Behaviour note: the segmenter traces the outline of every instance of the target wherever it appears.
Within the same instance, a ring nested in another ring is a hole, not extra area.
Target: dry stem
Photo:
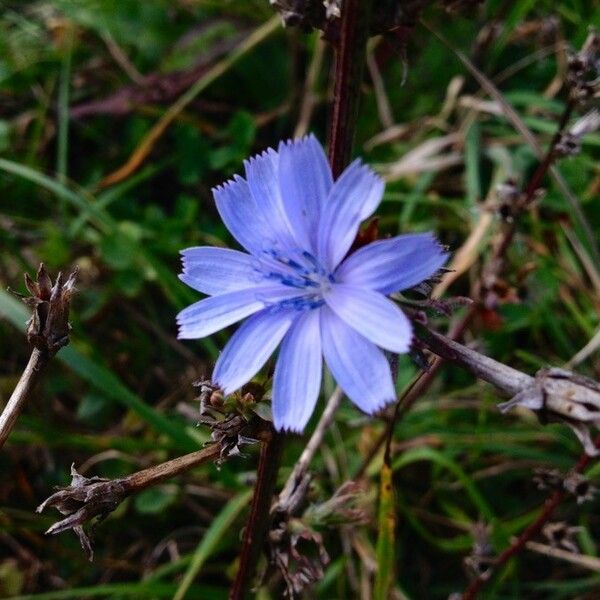
[[[46,350],[34,348],[32,352],[28,363],[20,379],[0,417],[0,449],[2,448],[14,426],[19,415],[32,394],[42,375],[52,355]]]

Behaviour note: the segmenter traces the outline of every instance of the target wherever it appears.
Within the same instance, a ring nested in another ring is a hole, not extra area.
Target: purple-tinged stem
[[[329,133],[329,159],[334,178],[339,176],[348,163],[351,156],[362,77],[365,61],[372,0],[345,0],[342,8],[340,37],[338,41],[335,71],[334,96]],[[245,597],[257,566],[265,536],[268,530],[270,509],[283,445],[283,436],[273,431],[269,441],[262,444],[257,475],[257,482],[245,531],[237,574],[230,592],[229,600],[241,600]]]
[[[350,161],[358,111],[360,92],[366,56],[366,47],[368,38],[372,0],[344,0],[341,17],[341,32],[337,47],[334,86],[334,95],[329,132],[329,158],[334,178],[338,177]]]

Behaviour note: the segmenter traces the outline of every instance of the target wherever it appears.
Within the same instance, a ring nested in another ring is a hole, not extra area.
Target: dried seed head
[[[569,86],[572,99],[579,104],[585,105],[591,100],[600,96],[600,35],[596,29],[590,28],[589,33],[580,51],[570,56],[568,62],[567,83]]]
[[[78,537],[82,547],[91,562],[93,558],[93,551],[90,539],[84,530],[83,525],[94,519],[102,519],[112,512],[126,496],[126,491],[121,479],[109,480],[98,477],[87,478],[79,474],[72,464],[71,469],[72,480],[71,485],[57,492],[44,501],[36,510],[39,514],[48,507],[53,507],[67,517],[54,524],[47,530],[45,534],[54,535],[72,528]]]
[[[580,504],[593,499],[597,491],[586,476],[576,471],[572,471],[566,474],[563,473],[557,469],[535,469],[534,481],[540,490],[563,490],[575,496],[577,503]]]
[[[69,342],[70,325],[68,321],[71,298],[75,290],[76,269],[64,283],[60,272],[53,284],[43,264],[38,269],[36,281],[25,273],[25,284],[31,296],[21,298],[25,303],[32,308],[32,315],[27,324],[27,334],[29,342],[37,348],[54,354]]]
[[[242,446],[259,442],[254,436],[257,430],[250,417],[259,413],[255,396],[248,392],[235,394],[230,398],[225,398],[221,389],[209,380],[202,380],[193,383],[195,387],[199,388],[200,413],[199,422],[207,426],[212,430],[211,441],[220,444],[220,456],[217,463],[221,463],[230,457],[240,455]]]
[[[464,565],[473,577],[490,576],[494,561],[494,554],[490,539],[491,527],[483,522],[479,521],[472,527],[473,545],[471,554],[464,559]]]
[[[563,482],[564,489],[575,496],[578,504],[581,504],[587,501],[593,500],[597,492],[597,488],[591,484],[588,478],[583,474],[573,471],[566,476]]]
[[[323,4],[325,8],[326,14],[326,19],[331,20],[336,18],[340,18],[341,14],[341,8],[342,0],[323,0]]]
[[[517,213],[522,201],[523,197],[522,191],[513,179],[508,179],[496,187],[497,207],[497,211],[502,220],[508,223],[513,222],[515,214]]]
[[[549,490],[559,490],[563,488],[564,475],[559,469],[551,469],[539,468],[534,470],[534,475],[533,480],[536,485],[538,490],[544,491]]]
[[[583,528],[576,526],[570,526],[565,522],[554,522],[552,523],[547,523],[542,529],[542,533],[546,538],[551,546],[558,548],[562,548],[574,553],[579,554],[580,550],[575,541],[575,535]]]
[[[326,8],[325,4],[314,0],[269,0],[270,4],[280,14],[284,27],[299,27],[303,29],[322,28],[324,21],[329,17],[326,17]]]
[[[592,133],[600,129],[600,111],[593,109],[575,122],[568,131],[564,132],[561,136],[555,147],[555,153],[559,156],[574,156],[580,152],[582,141],[585,135]]]

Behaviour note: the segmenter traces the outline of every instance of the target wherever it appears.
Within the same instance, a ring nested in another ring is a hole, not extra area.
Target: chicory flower
[[[217,247],[196,247],[183,250],[183,272],[179,278],[194,289],[210,296],[184,309],[177,317],[180,339],[200,338],[247,318],[225,346],[215,366],[212,379],[228,395],[247,383],[263,366],[281,342],[273,378],[272,407],[275,429],[301,432],[313,413],[320,391],[323,359],[346,395],[362,410],[371,415],[396,398],[395,388],[385,350],[398,354],[409,351],[413,327],[401,309],[385,295],[413,287],[436,273],[448,257],[431,233],[409,234],[372,242],[347,256],[362,221],[372,215],[383,197],[384,181],[357,159],[334,181],[324,151],[313,135],[302,139],[287,141],[245,162],[245,178],[238,176],[213,190],[216,206],[224,224],[247,252]]]

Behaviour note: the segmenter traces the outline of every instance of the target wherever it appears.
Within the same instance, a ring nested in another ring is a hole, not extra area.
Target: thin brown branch
[[[534,378],[495,360],[422,326],[416,325],[415,332],[420,340],[432,351],[439,356],[470,371],[477,377],[490,383],[507,395],[513,396],[534,384]]]
[[[18,417],[29,400],[42,376],[45,369],[50,360],[51,356],[49,352],[35,347],[32,352],[28,363],[21,377],[0,417],[0,449],[2,448],[14,426]]]
[[[127,493],[132,494],[137,493],[147,488],[177,476],[194,468],[202,464],[216,460],[220,455],[221,449],[219,444],[212,444],[200,450],[184,455],[163,463],[156,465],[135,473],[124,478],[122,483]]]
[[[506,118],[511,123],[534,152],[541,162],[534,176],[526,189],[526,196],[537,191],[546,173],[550,174],[572,209],[574,215],[587,239],[588,244],[596,263],[600,263],[600,252],[597,241],[585,216],[578,200],[571,191],[558,169],[554,166],[555,152],[555,147],[570,116],[574,107],[570,99],[560,120],[558,129],[546,152],[515,110],[506,100],[502,94],[490,79],[474,65],[465,54],[456,48],[438,31],[421,18],[421,23],[444,45],[452,52],[477,81],[485,91],[499,103]],[[513,238],[511,232],[509,240]]]

